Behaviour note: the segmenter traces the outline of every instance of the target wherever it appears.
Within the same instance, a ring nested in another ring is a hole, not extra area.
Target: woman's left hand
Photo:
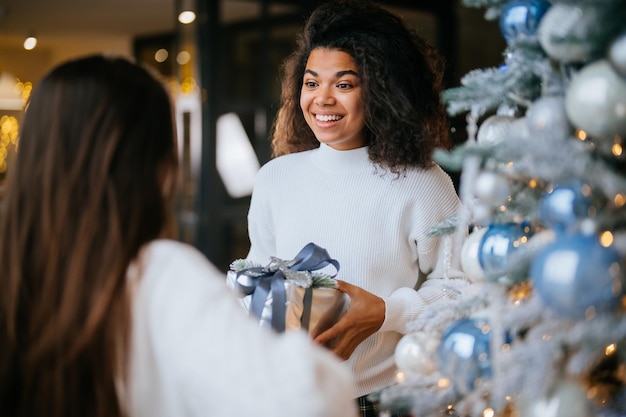
[[[383,299],[357,286],[353,285],[341,280],[337,280],[338,284],[337,289],[347,294],[350,298],[350,307],[344,316],[332,327],[315,337],[314,341],[319,344],[327,347],[338,356],[344,360],[348,359],[360,343],[381,328],[384,321],[385,315],[385,303]]]

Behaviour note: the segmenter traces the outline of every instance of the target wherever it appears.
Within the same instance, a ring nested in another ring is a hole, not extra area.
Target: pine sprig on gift
[[[262,265],[256,262],[250,260],[244,259],[237,259],[232,262],[231,263],[229,267],[231,271],[239,272],[245,269],[262,267]]]
[[[314,288],[330,288],[334,289],[337,288],[337,280],[329,275],[321,273],[313,273],[312,276],[313,281],[312,286]]]
[[[311,277],[312,281],[311,286],[313,288],[331,288],[333,289],[337,287],[337,281],[330,275],[319,272],[312,272]],[[230,263],[229,267],[231,271],[238,272],[251,269],[252,268],[264,268],[264,266],[259,263],[245,259],[237,259]],[[248,271],[248,274],[259,276],[264,274],[260,270],[257,274]]]

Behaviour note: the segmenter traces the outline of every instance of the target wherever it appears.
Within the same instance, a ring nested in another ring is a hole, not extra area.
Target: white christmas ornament
[[[572,132],[572,127],[567,116],[564,97],[558,96],[544,96],[534,101],[526,113],[527,124],[531,135],[546,135],[551,138],[558,139],[566,139]]]
[[[506,178],[491,171],[483,171],[476,179],[473,187],[474,195],[481,201],[493,207],[497,207],[505,203],[510,193],[510,188],[509,183]]]
[[[554,391],[554,393],[546,398],[540,399],[533,399],[521,405],[520,417],[593,417],[590,404],[587,398],[586,392],[576,383],[566,381],[559,384]]]
[[[484,225],[489,223],[493,214],[493,208],[489,205],[483,202],[478,199],[474,199],[471,208],[471,221],[473,224]]]
[[[431,335],[424,332],[416,331],[405,335],[401,338],[396,346],[394,358],[397,366],[399,370],[404,371],[421,374],[431,374],[437,368],[433,360],[439,341]]]
[[[556,60],[563,62],[583,62],[589,59],[589,45],[584,41],[563,41],[569,37],[572,38],[585,39],[581,34],[587,33],[590,29],[591,25],[598,25],[596,14],[592,8],[582,8],[577,6],[564,4],[554,4],[546,13],[540,23],[537,31],[539,42],[547,55]]]
[[[477,142],[482,145],[494,145],[501,142],[507,138],[509,129],[512,123],[516,118],[512,116],[500,115],[493,115],[484,120],[480,126],[477,135]]]
[[[483,282],[487,281],[479,261],[479,252],[481,240],[488,228],[484,227],[483,228],[474,229],[474,230],[465,240],[462,246],[461,253],[461,267],[465,274],[466,278],[473,282]]]
[[[573,125],[591,135],[613,141],[614,135],[626,137],[626,79],[619,76],[612,68],[607,60],[600,60],[587,65],[574,76],[565,96],[565,106],[568,117]]]
[[[613,67],[621,76],[626,77],[626,33],[624,33],[615,40],[611,45],[609,50],[608,57]]]

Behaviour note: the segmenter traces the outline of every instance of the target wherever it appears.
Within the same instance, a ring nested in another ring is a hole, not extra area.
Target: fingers
[[[313,342],[324,346],[333,352],[335,355],[344,360],[348,359],[354,351],[360,342],[355,337],[352,332],[341,330],[346,327],[339,322],[334,326],[324,332],[315,338]]]

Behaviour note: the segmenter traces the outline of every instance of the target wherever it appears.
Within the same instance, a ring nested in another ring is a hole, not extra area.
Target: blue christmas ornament
[[[578,319],[584,317],[587,310],[592,306],[597,313],[609,312],[621,305],[621,298],[624,294],[624,272],[620,263],[620,255],[614,248],[602,246],[597,236],[578,233],[566,233],[558,236],[556,240],[544,248],[531,262],[530,275],[535,289],[544,302],[560,316]]]
[[[500,17],[499,23],[501,32],[506,41],[509,42],[516,38],[519,35],[523,35],[532,36],[536,35],[539,23],[551,4],[545,0],[511,0],[504,8]]]
[[[552,228],[558,231],[562,231],[573,225],[578,221],[588,216],[588,212],[590,207],[590,200],[582,193],[583,185],[577,182],[561,185],[556,187],[550,192],[541,197],[538,203],[539,219],[542,224],[548,228]]]
[[[492,375],[490,352],[490,326],[485,320],[476,318],[466,318],[457,321],[444,331],[438,351],[438,356],[440,363],[440,368],[451,380],[462,394],[466,394],[470,392],[484,380],[489,379]]]
[[[509,275],[512,257],[515,253],[523,248],[529,238],[532,234],[531,229],[528,223],[507,223],[505,224],[494,224],[490,225],[480,241],[478,252],[478,259],[484,274],[487,279],[497,281],[501,281],[506,284],[511,283],[516,281],[515,277]]]

